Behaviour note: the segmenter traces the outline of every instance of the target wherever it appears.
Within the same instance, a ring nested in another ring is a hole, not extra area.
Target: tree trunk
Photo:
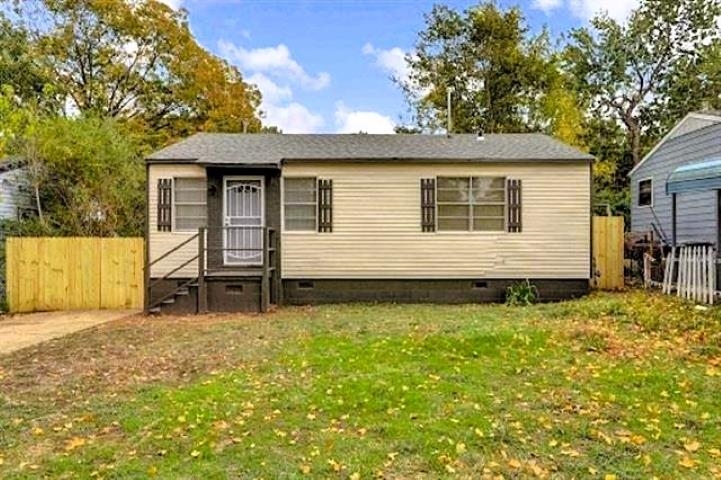
[[[641,131],[640,122],[635,117],[629,117],[625,122],[627,126],[627,137],[633,161],[633,166],[636,166],[641,160]]]

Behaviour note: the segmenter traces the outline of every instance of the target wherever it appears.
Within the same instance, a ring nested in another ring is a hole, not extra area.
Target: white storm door
[[[224,177],[223,220],[223,233],[224,265],[244,266],[263,265],[264,212],[263,177]]]

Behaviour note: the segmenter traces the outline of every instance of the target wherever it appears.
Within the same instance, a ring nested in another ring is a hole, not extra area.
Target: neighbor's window
[[[638,206],[651,206],[653,199],[653,186],[652,179],[639,180],[638,185],[639,189],[638,196]]]
[[[284,222],[285,230],[292,231],[315,231],[316,227],[317,203],[316,178],[312,177],[294,178],[284,178]]]
[[[437,219],[438,231],[503,231],[505,227],[505,178],[501,177],[437,177]]]
[[[206,202],[206,196],[207,186],[205,178],[174,178],[174,193],[173,197],[175,220],[175,231],[197,231],[198,228],[206,226],[206,217],[207,213]]]

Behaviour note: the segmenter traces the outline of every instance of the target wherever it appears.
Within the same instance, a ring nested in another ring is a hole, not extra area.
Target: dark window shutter
[[[507,182],[507,187],[508,219],[507,224],[508,228],[508,232],[516,233],[522,231],[522,195],[521,180],[509,179]]]
[[[157,227],[158,231],[170,232],[172,228],[172,179],[168,178],[158,179],[157,194]]]
[[[328,233],[333,231],[333,210],[332,203],[333,199],[332,184],[332,180],[328,179],[318,179],[318,232]]]
[[[435,213],[436,209],[435,192],[435,179],[432,178],[428,179],[421,179],[421,224],[422,232],[435,232]]]

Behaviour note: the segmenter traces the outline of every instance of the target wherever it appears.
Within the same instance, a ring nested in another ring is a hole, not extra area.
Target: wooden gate
[[[134,309],[143,307],[143,285],[144,243],[142,238],[79,238],[20,237],[6,239],[6,291],[9,310],[14,313],[37,311],[95,309]]]
[[[599,289],[608,290],[622,289],[624,285],[624,218],[620,216],[593,216],[593,243],[592,247],[594,263],[594,286]]]

